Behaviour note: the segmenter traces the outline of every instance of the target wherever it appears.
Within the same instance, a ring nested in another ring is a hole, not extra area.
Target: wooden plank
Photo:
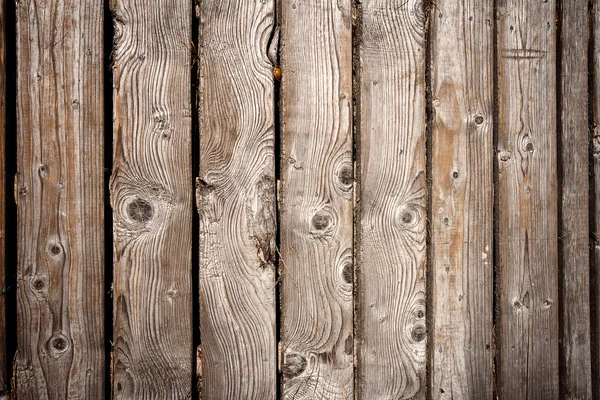
[[[560,173],[559,180],[562,184],[560,191],[561,220],[559,221],[560,243],[560,264],[559,279],[561,279],[562,299],[560,311],[562,320],[562,327],[560,344],[561,382],[561,396],[570,399],[592,399],[592,390],[590,332],[590,301],[589,200],[589,163],[588,96],[583,95],[588,91],[588,64],[582,60],[588,60],[589,33],[588,0],[562,0],[561,5],[561,47],[562,55],[560,69],[561,92],[559,96],[561,122],[559,126],[560,143],[559,150]]]
[[[18,80],[17,111],[18,172],[14,191],[18,209],[18,324],[17,328],[18,350],[15,369],[17,399],[104,398],[104,301],[103,286],[104,250],[103,133],[103,5],[101,0],[65,1],[52,0],[44,2],[25,0],[16,3]]]
[[[432,398],[475,399],[491,399],[493,395],[493,323],[492,319],[493,307],[493,107],[492,101],[493,75],[493,1],[449,0],[438,0],[431,19],[431,64],[433,111],[432,144],[432,248],[431,253],[433,269],[431,282],[433,326],[428,330],[431,334],[431,394]]]
[[[424,399],[427,391],[426,377],[426,300],[425,296],[427,195],[425,165],[425,25],[426,21],[422,2],[418,0],[362,0],[362,33],[359,39],[360,121],[360,146],[358,154],[360,177],[360,214],[358,218],[358,268],[357,343],[358,347],[357,388],[360,399]]]
[[[498,394],[503,398],[558,398],[558,262],[556,140],[556,1],[534,2],[522,0],[498,0],[498,15],[499,125],[497,150],[499,183],[498,190],[499,234],[498,238],[499,320],[498,342],[499,346]]]
[[[114,162],[111,180],[111,202],[114,212],[114,319],[113,396],[117,399],[146,398],[189,398],[192,390],[192,316],[191,275],[192,206],[190,60],[191,7],[187,0],[162,0],[158,4],[154,1],[115,0],[111,2],[115,31],[113,55],[114,59]]]
[[[595,306],[595,314],[591,316],[595,321],[595,328],[598,329],[600,322],[600,6],[597,1],[592,1],[591,4],[593,32],[589,32],[593,37],[593,53],[589,55],[592,59],[593,65],[593,87],[591,99],[592,103],[593,123],[592,141],[591,145],[593,157],[593,171],[594,197],[591,203],[591,209],[593,213],[592,238],[594,257],[594,274],[596,277],[596,286],[591,290],[595,290],[596,304],[591,305],[593,310]],[[600,359],[597,358],[593,361],[595,365],[595,378],[593,378],[596,383],[594,389],[596,398],[600,397]],[[597,352],[600,348],[600,335],[596,334],[594,346]]]
[[[202,346],[202,395],[208,399],[272,399],[276,398],[277,370],[275,291],[276,227],[274,125],[275,121],[273,67],[266,55],[274,29],[274,1],[240,2],[236,0],[202,0],[200,21],[201,91],[200,117],[201,121],[200,179],[197,188],[200,217],[200,324]]]
[[[281,51],[283,78],[282,83],[282,165],[280,231],[281,248],[280,275],[282,280],[281,299],[281,333],[283,396],[287,399],[325,398],[330,399],[352,399],[353,395],[353,208],[352,75],[351,2],[347,0],[283,0],[282,5],[282,46]]]
[[[6,368],[6,337],[5,333],[6,325],[6,307],[5,296],[7,292],[7,288],[5,278],[5,218],[5,204],[6,196],[5,192],[6,182],[5,138],[6,126],[6,69],[5,62],[6,42],[5,31],[6,27],[5,6],[4,2],[0,2],[0,169],[1,167],[0,176],[0,396],[8,392],[9,388],[8,381],[8,376]]]

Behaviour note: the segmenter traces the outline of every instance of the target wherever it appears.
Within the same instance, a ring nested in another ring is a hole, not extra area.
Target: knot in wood
[[[418,342],[422,341],[425,339],[426,335],[426,330],[424,325],[422,324],[417,324],[412,328],[411,333],[411,337],[413,341]]]
[[[143,199],[137,198],[129,203],[127,207],[127,213],[130,218],[134,221],[140,223],[144,223],[149,221],[153,216],[153,209],[151,204],[147,201]]]
[[[351,166],[347,163],[343,163],[340,167],[336,175],[337,175],[339,182],[343,185],[347,187],[351,187],[353,185],[354,179],[353,170]]]
[[[477,125],[481,125],[484,121],[484,118],[481,116],[479,115],[475,117],[475,122]]]
[[[56,333],[47,341],[47,348],[49,353],[53,358],[57,358],[63,354],[69,349],[70,345],[69,341],[66,336],[61,333]]]
[[[40,292],[38,291],[42,291],[45,287],[45,283],[44,279],[40,277],[36,277],[31,281],[31,285],[34,290]]]
[[[289,353],[285,354],[284,361],[282,368],[282,373],[286,379],[295,377],[301,375],[305,370],[307,365],[307,361],[305,357],[299,354],[295,353]]]
[[[49,254],[55,257],[56,256],[60,255],[62,252],[62,247],[60,244],[54,243],[50,245],[49,244],[48,250]]]
[[[330,224],[331,222],[331,216],[325,213],[319,212],[313,216],[312,220],[312,224],[315,229],[321,231],[325,230]]]
[[[343,279],[346,283],[351,284],[353,283],[353,264],[350,262],[346,262],[343,267],[342,271],[342,275]]]

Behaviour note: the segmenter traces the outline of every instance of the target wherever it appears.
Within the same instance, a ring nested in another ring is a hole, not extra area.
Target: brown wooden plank
[[[0,397],[9,391],[8,378],[6,367],[6,337],[5,333],[6,325],[6,307],[5,296],[7,292],[5,277],[5,202],[6,198],[5,189],[6,185],[5,146],[6,118],[6,68],[5,64],[6,40],[5,31],[6,27],[5,22],[5,6],[4,2],[0,2],[0,169],[1,167],[0,176]]]
[[[560,189],[561,220],[559,221],[561,270],[558,275],[561,280],[562,299],[560,312],[562,316],[560,362],[563,367],[561,378],[561,395],[569,399],[592,399],[592,388],[590,334],[590,289],[589,214],[589,161],[588,98],[585,94],[588,89],[588,65],[584,60],[588,60],[589,33],[588,0],[561,0],[561,43],[562,55],[560,69],[561,77],[560,114],[561,120],[559,133],[560,137],[559,160],[561,166],[559,179],[562,184]]]
[[[115,399],[148,398],[186,398],[192,395],[192,326],[191,265],[192,209],[190,68],[191,8],[188,0],[141,1],[117,0],[111,2],[115,31],[113,55],[114,59],[114,163],[111,181],[111,202],[114,212],[114,319],[113,394]]]
[[[201,104],[200,109],[201,128],[200,173],[197,191],[200,216],[200,325],[202,345],[202,395],[207,399],[274,399],[276,395],[277,369],[275,293],[276,227],[274,130],[274,86],[271,63],[266,56],[271,36],[274,31],[274,1],[240,2],[236,0],[203,0],[200,9]]]
[[[426,365],[426,341],[425,310],[427,190],[425,176],[425,26],[426,20],[422,2],[418,0],[362,0],[362,34],[359,39],[360,113],[360,147],[357,157],[360,163],[360,215],[358,219],[358,254],[357,357],[357,388],[360,399],[424,399],[427,389],[425,377]]]
[[[596,291],[596,304],[592,305],[595,309],[595,314],[591,317],[595,319],[597,328],[600,321],[600,225],[600,4],[596,1],[592,1],[592,23],[593,31],[589,34],[593,35],[594,51],[588,56],[593,57],[593,81],[594,85],[591,98],[592,103],[593,123],[592,141],[591,145],[593,157],[594,197],[591,201],[591,208],[593,211],[593,225],[592,240],[594,252],[594,274],[596,277],[596,287],[592,289]],[[596,397],[600,396],[600,359],[596,358],[593,362],[595,365],[596,376],[592,378],[597,382],[594,388]],[[600,349],[600,336],[596,331],[595,344],[596,349]]]
[[[281,246],[280,273],[282,281],[281,308],[281,336],[283,395],[286,399],[353,399],[353,191],[352,132],[352,77],[351,2],[347,0],[282,0],[282,8],[282,146],[282,165],[280,230]]]
[[[493,395],[493,308],[493,248],[492,237],[493,215],[493,112],[492,98],[493,78],[493,1],[451,0],[438,0],[431,19],[431,69],[433,108],[432,149],[432,248],[431,252],[433,272],[431,281],[433,326],[428,329],[432,339],[431,350],[431,398],[491,399]]]
[[[499,329],[497,337],[499,348],[498,392],[501,398],[558,398],[558,292],[556,131],[556,1],[536,2],[521,0],[498,0],[498,9],[499,126],[497,155],[499,180],[498,195],[499,228],[498,245],[499,309]]]
[[[103,277],[104,256],[103,221],[104,215],[103,182],[103,3],[99,0],[36,1],[25,0],[16,3],[18,80],[17,111],[18,172],[15,193],[18,209],[18,352],[15,369],[17,399],[104,398]]]

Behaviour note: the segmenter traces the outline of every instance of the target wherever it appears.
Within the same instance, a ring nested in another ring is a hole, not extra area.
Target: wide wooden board
[[[497,4],[499,110],[497,155],[498,171],[498,234],[497,238],[498,298],[498,331],[496,336],[498,344],[498,395],[503,398],[558,398],[559,377],[558,286],[557,174],[556,65],[556,1],[499,0]]]
[[[281,281],[281,362],[284,399],[353,399],[353,208],[352,77],[351,2],[347,0],[282,0],[281,48],[282,70],[281,127],[282,135],[280,218],[281,256],[279,264]]]
[[[431,399],[491,399],[493,394],[493,247],[492,238],[493,216],[493,108],[492,100],[493,78],[493,1],[453,0],[438,0],[431,16],[431,67],[433,116],[431,165],[432,239],[432,277],[431,281],[433,325],[428,330],[431,336]]]
[[[200,316],[202,375],[202,396],[207,399],[274,399],[276,395],[277,371],[275,292],[276,228],[274,127],[275,113],[273,67],[267,56],[269,44],[274,34],[274,1],[203,0],[200,9],[201,102],[200,107],[201,162],[197,193],[200,221]]]
[[[24,0],[16,2],[17,32],[17,143],[18,173],[15,186],[15,197],[18,209],[18,324],[17,329],[18,349],[15,367],[16,395],[19,400],[28,399],[104,398],[104,314],[103,273],[104,269],[103,112],[103,2],[99,0],[52,0],[46,1]]]
[[[427,205],[425,127],[425,31],[426,17],[422,2],[418,0],[362,0],[362,32],[359,41],[359,148],[357,153],[360,187],[360,210],[357,223],[358,239],[357,294],[357,390],[361,399],[424,399],[427,391],[426,376],[426,261],[427,257],[426,238]]]
[[[192,276],[191,265],[193,184],[191,170],[191,82],[190,78],[191,4],[184,0],[139,1],[127,0],[113,0],[111,4],[115,33],[113,55],[114,157],[110,188],[114,227],[114,291],[113,395],[115,399],[148,398],[188,398],[192,392]]]

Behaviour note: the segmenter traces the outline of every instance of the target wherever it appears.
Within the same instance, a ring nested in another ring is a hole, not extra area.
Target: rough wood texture
[[[192,211],[190,65],[191,6],[187,0],[136,1],[130,0],[114,0],[111,5],[115,28],[114,51],[114,162],[111,180],[111,202],[114,212],[114,327],[113,394],[116,399],[147,398],[186,398],[192,395],[192,334],[191,259]]]
[[[271,63],[267,57],[269,42],[274,29],[274,1],[203,0],[201,6],[200,54],[201,58],[201,166],[197,192],[200,217],[200,323],[202,346],[202,395],[207,399],[274,399],[276,395],[277,375],[277,359],[275,329],[275,303],[276,217],[274,165],[274,86]]]
[[[417,0],[362,0],[362,36],[359,40],[360,68],[360,147],[357,157],[360,163],[360,214],[357,227],[359,236],[358,263],[359,294],[357,324],[358,344],[357,387],[361,399],[423,399],[427,390],[425,381],[426,343],[425,307],[427,191],[425,177],[425,26],[426,20],[422,2]]]
[[[560,142],[559,151],[561,194],[561,211],[559,223],[560,241],[560,263],[559,279],[561,279],[562,297],[561,307],[562,323],[560,357],[561,369],[561,397],[569,399],[592,399],[591,375],[589,266],[590,268],[589,233],[589,159],[588,98],[585,94],[588,89],[588,65],[584,60],[588,60],[589,33],[588,0],[562,0],[561,21],[561,37],[562,61],[560,67],[561,79],[560,108]]]
[[[431,60],[433,115],[432,142],[432,214],[431,223],[433,235],[431,252],[433,271],[431,282],[433,325],[429,330],[432,339],[431,352],[431,397],[435,399],[491,399],[493,394],[493,320],[493,246],[492,242],[493,210],[493,112],[492,99],[493,77],[492,61],[493,57],[493,2],[489,0],[438,0],[431,21]]]
[[[498,0],[499,126],[497,156],[499,180],[498,192],[499,230],[498,242],[499,312],[499,330],[497,336],[499,347],[498,392],[501,398],[558,398],[558,262],[556,142],[556,1]]]
[[[351,5],[349,0],[283,0],[282,5],[282,128],[281,237],[280,275],[282,280],[281,321],[283,397],[287,399],[353,399],[353,174],[352,151],[352,79]]]
[[[7,289],[5,279],[5,203],[6,198],[5,189],[6,185],[5,162],[5,148],[6,114],[5,104],[6,96],[6,78],[5,55],[6,50],[5,31],[5,6],[4,2],[0,1],[0,169],[1,167],[0,176],[0,396],[8,391],[9,387],[7,379],[8,377],[6,369],[6,352],[5,319],[6,311],[5,296]]]
[[[18,207],[18,353],[16,360],[16,394],[18,399],[104,398],[103,277],[103,206],[103,48],[102,43],[103,5],[101,0],[34,1],[24,0],[16,3],[18,80],[17,112],[18,170],[15,187],[15,197]]]
[[[594,197],[591,201],[592,209],[594,213],[594,222],[592,236],[592,241],[594,252],[594,274],[596,277],[596,287],[591,289],[596,291],[596,304],[591,305],[595,311],[596,329],[600,320],[600,4],[596,1],[592,1],[592,22],[593,32],[589,32],[593,37],[593,53],[588,56],[593,57],[593,67],[594,85],[591,98],[592,102],[593,122],[592,142],[591,145],[593,157],[594,185]],[[597,383],[594,389],[596,398],[600,397],[600,359],[592,360],[596,365],[596,375],[594,379]],[[596,349],[600,349],[600,336],[596,332],[595,343]]]

